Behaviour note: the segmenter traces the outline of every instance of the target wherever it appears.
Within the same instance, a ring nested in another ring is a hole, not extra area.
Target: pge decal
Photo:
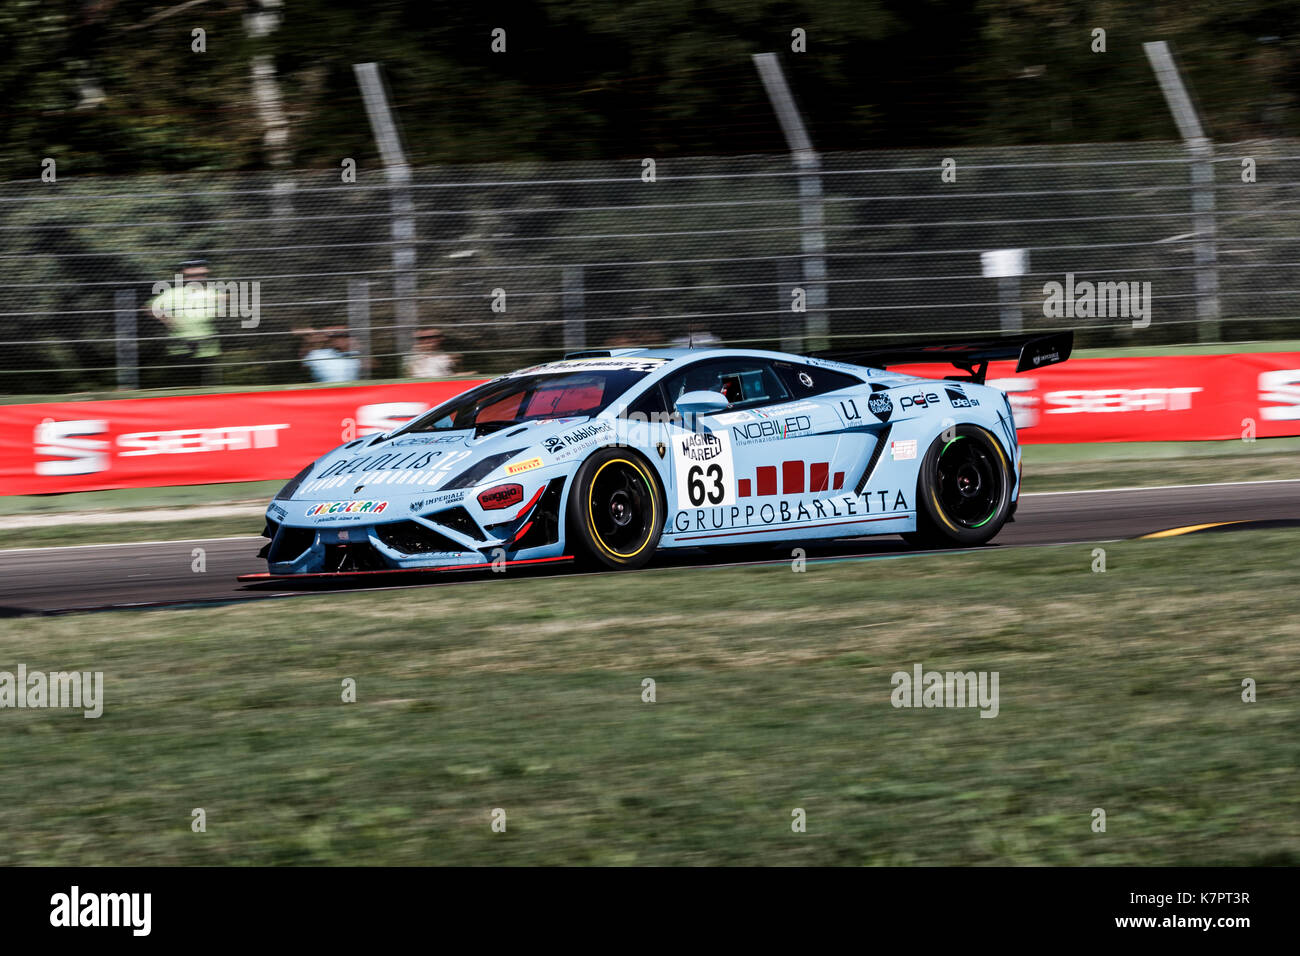
[[[934,392],[924,393],[917,393],[910,395],[906,395],[900,398],[900,409],[904,411],[911,408],[929,409],[928,408],[939,403],[939,396]]]

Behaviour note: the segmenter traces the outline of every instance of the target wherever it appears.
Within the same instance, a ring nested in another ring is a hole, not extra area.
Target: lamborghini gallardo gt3
[[[270,504],[265,519],[267,576],[466,568],[573,560],[597,567],[638,568],[662,550],[898,534],[924,548],[980,545],[994,537],[1014,512],[1019,491],[1021,454],[1010,404],[1004,393],[983,383],[990,360],[1018,357],[1020,370],[1066,360],[1073,336],[1066,333],[970,344],[909,346],[831,358],[742,349],[618,349],[578,352],[483,383],[386,433],[364,436],[326,453],[291,480]],[[926,360],[953,364],[961,373],[933,380],[889,371],[889,365]]]

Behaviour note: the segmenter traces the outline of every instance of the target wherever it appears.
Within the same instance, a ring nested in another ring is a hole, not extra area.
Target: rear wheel
[[[618,569],[642,568],[653,556],[659,541],[665,514],[663,496],[650,466],[638,455],[626,449],[606,448],[597,451],[583,463],[575,476],[568,500],[567,529],[576,557],[585,565]]]
[[[916,546],[936,548],[980,545],[993,538],[1010,516],[1012,480],[1010,463],[1000,444],[986,429],[972,425],[959,425],[935,439],[922,461],[917,484],[917,531],[902,536]]]

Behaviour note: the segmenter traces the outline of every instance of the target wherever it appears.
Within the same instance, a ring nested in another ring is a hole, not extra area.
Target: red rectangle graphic
[[[800,494],[804,492],[804,461],[786,461],[782,463],[783,479],[783,494]]]
[[[810,492],[819,492],[828,490],[828,484],[829,462],[810,463]]]

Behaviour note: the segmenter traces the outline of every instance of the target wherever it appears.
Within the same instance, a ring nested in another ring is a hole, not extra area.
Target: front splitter
[[[264,572],[239,575],[236,580],[243,584],[279,581],[325,580],[340,580],[366,578],[381,576],[477,571],[513,566],[548,565],[571,563],[575,558],[571,555],[544,558],[524,559],[437,567],[386,569],[331,572],[316,572],[293,574],[275,574]]]

